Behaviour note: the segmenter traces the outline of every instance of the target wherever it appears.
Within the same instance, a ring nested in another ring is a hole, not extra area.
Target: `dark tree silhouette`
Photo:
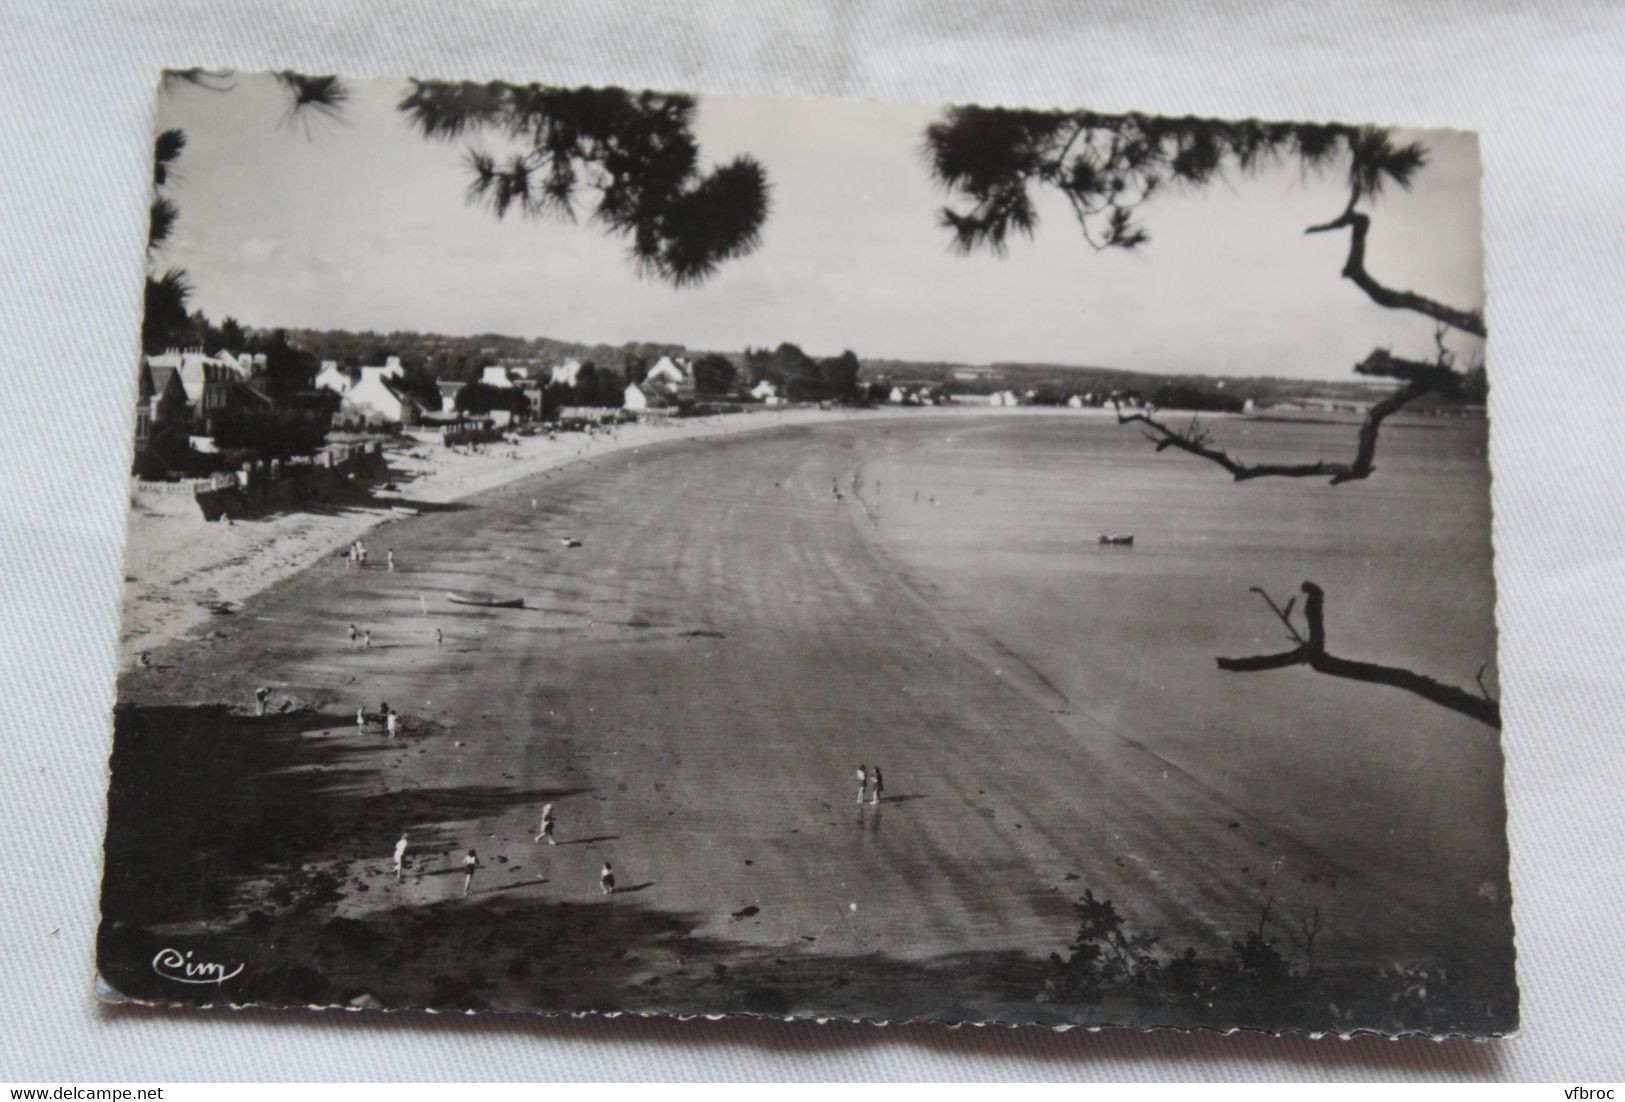
[[[470,199],[488,206],[499,218],[513,209],[527,215],[554,213],[573,219],[583,187],[596,192],[590,216],[612,233],[630,238],[629,255],[639,269],[681,286],[703,282],[725,262],[753,251],[769,210],[769,187],[763,166],[747,156],[700,174],[698,146],[691,129],[696,102],[684,95],[605,88],[562,88],[543,85],[416,80],[397,107],[426,138],[456,140],[468,135],[490,134],[516,147],[512,153],[494,154],[476,147],[466,153]]]
[[[1288,629],[1289,637],[1296,645],[1292,649],[1274,654],[1237,658],[1216,658],[1219,669],[1234,672],[1252,672],[1304,665],[1322,674],[1401,689],[1498,729],[1501,725],[1499,704],[1483,689],[1481,667],[1478,696],[1406,669],[1340,658],[1327,653],[1324,620],[1324,590],[1315,583],[1307,581],[1300,586],[1305,598],[1303,610],[1307,634],[1299,630],[1291,618],[1296,598],[1279,607],[1262,588],[1253,587]]]
[[[1097,250],[1142,248],[1150,239],[1139,219],[1141,208],[1168,187],[1200,188],[1219,180],[1232,168],[1244,174],[1295,160],[1304,171],[1323,173],[1341,165],[1349,195],[1343,210],[1329,221],[1307,227],[1305,234],[1349,231],[1349,251],[1341,273],[1378,305],[1424,315],[1435,320],[1437,353],[1432,362],[1401,358],[1379,347],[1354,368],[1359,374],[1397,379],[1403,384],[1371,408],[1360,428],[1352,461],[1269,464],[1243,463],[1218,446],[1196,418],[1183,430],[1158,419],[1154,412],[1118,413],[1119,423],[1138,423],[1159,452],[1172,447],[1217,464],[1239,482],[1265,477],[1325,477],[1334,485],[1366,479],[1374,471],[1378,434],[1384,420],[1424,393],[1458,393],[1469,378],[1456,372],[1444,335],[1452,329],[1482,338],[1487,332],[1482,314],[1382,283],[1364,266],[1370,207],[1390,184],[1407,190],[1429,157],[1421,143],[1398,143],[1386,129],[1335,124],[1280,123],[1047,111],[952,107],[925,134],[923,153],[937,182],[968,206],[941,208],[939,220],[961,252],[984,246],[1002,254],[1014,234],[1031,236],[1039,220],[1031,189],[1048,187],[1066,198],[1088,244]],[[1310,634],[1306,639],[1291,625],[1290,612],[1272,604],[1299,646],[1283,654],[1217,661],[1223,670],[1248,671],[1303,665],[1329,675],[1389,684],[1499,728],[1499,705],[1405,670],[1337,658],[1325,653],[1321,589],[1304,582]]]
[[[694,362],[693,369],[695,389],[697,393],[714,396],[725,394],[733,388],[737,377],[737,368],[728,358],[715,353],[709,353],[700,357]]]
[[[1354,368],[1359,374],[1400,379],[1405,384],[1367,410],[1357,437],[1356,455],[1350,463],[1319,461],[1303,464],[1248,464],[1213,446],[1210,434],[1195,417],[1185,429],[1173,428],[1149,413],[1124,414],[1120,405],[1116,406],[1119,424],[1139,423],[1148,427],[1144,431],[1159,452],[1172,447],[1209,460],[1229,471],[1237,482],[1263,477],[1328,477],[1331,485],[1363,479],[1372,474],[1378,434],[1382,422],[1415,398],[1430,392],[1457,394],[1462,388],[1463,377],[1454,371],[1454,357],[1444,345],[1442,324],[1437,334],[1438,352],[1436,361],[1426,362],[1398,358],[1379,348]]]
[[[1349,229],[1350,249],[1342,273],[1379,305],[1420,313],[1444,326],[1483,338],[1487,332],[1481,312],[1446,305],[1413,291],[1390,288],[1366,271],[1364,260],[1370,217],[1360,207],[1374,203],[1390,183],[1406,190],[1427,162],[1428,150],[1418,142],[1399,144],[1386,129],[1338,124],[1279,123],[1071,112],[995,109],[956,106],[926,130],[924,152],[935,179],[970,206],[941,208],[939,219],[961,252],[984,246],[1003,253],[1014,233],[1031,236],[1039,220],[1030,189],[1045,186],[1065,196],[1090,247],[1136,250],[1151,240],[1139,218],[1141,208],[1171,186],[1199,188],[1220,180],[1230,166],[1245,174],[1291,161],[1314,173],[1342,165],[1350,197],[1337,218],[1305,229],[1310,234]],[[1436,390],[1455,391],[1461,380],[1443,355],[1432,366],[1401,360],[1378,348],[1355,368],[1359,373],[1400,378],[1406,382],[1362,428],[1356,462],[1255,466],[1236,463],[1204,437],[1171,429],[1142,414],[1119,419],[1147,424],[1160,450],[1172,446],[1218,463],[1238,478],[1329,476],[1336,483],[1364,478],[1371,472],[1379,423],[1419,395]]]

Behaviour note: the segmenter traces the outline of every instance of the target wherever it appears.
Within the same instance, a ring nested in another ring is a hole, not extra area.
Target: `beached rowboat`
[[[451,591],[447,593],[448,601],[459,604],[495,608],[522,608],[524,604],[524,597],[501,597],[491,593],[459,591]]]
[[[1098,542],[1103,545],[1132,546],[1134,542],[1134,534],[1124,534],[1108,533],[1099,535]]]

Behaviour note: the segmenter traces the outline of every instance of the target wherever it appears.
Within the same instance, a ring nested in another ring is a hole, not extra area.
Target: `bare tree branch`
[[[1377,440],[1382,422],[1419,396],[1432,392],[1453,392],[1458,389],[1462,378],[1453,370],[1451,356],[1441,343],[1438,359],[1433,363],[1398,358],[1379,348],[1353,369],[1360,374],[1401,379],[1405,384],[1369,409],[1358,431],[1355,459],[1349,463],[1321,461],[1302,464],[1248,464],[1209,444],[1212,436],[1193,419],[1187,429],[1175,429],[1147,413],[1124,414],[1120,404],[1113,402],[1119,424],[1138,423],[1147,426],[1146,437],[1155,443],[1157,452],[1173,447],[1213,462],[1228,471],[1237,482],[1263,477],[1327,477],[1332,485],[1365,479],[1373,472]]]
[[[1228,672],[1253,672],[1302,665],[1329,676],[1388,686],[1408,692],[1497,729],[1501,727],[1499,704],[1485,692],[1480,697],[1407,669],[1340,658],[1327,653],[1323,615],[1324,590],[1313,582],[1305,581],[1301,588],[1305,596],[1304,615],[1308,630],[1308,639],[1292,650],[1275,654],[1240,658],[1216,658],[1217,667]],[[1279,617],[1283,614],[1267,594],[1255,587]],[[1479,688],[1483,692],[1482,674],[1480,670]],[[1294,637],[1301,637],[1294,628]]]
[[[1346,228],[1350,228],[1350,250],[1341,275],[1353,282],[1375,302],[1384,307],[1414,311],[1481,338],[1486,336],[1486,327],[1482,312],[1475,310],[1464,310],[1449,306],[1412,291],[1392,289],[1380,283],[1367,272],[1364,265],[1366,239],[1370,224],[1369,216],[1353,209],[1352,199],[1350,206],[1335,220],[1306,228],[1305,234],[1315,234]]]

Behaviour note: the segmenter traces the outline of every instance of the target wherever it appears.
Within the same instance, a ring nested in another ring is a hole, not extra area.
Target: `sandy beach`
[[[629,434],[507,485],[514,461],[441,473],[446,505],[415,516],[338,515],[396,549],[400,569],[349,570],[333,557],[348,528],[308,537],[315,565],[292,568],[206,632],[183,634],[120,679],[101,961],[113,987],[139,998],[179,997],[148,963],[173,941],[246,967],[230,994],[272,1004],[743,1013],[1137,1024],[1349,1025],[1326,1007],[1363,997],[1359,1021],[1445,1032],[1504,1021],[1491,995],[1506,969],[1505,851],[1488,824],[1500,813],[1498,744],[1470,721],[1400,695],[1291,672],[1233,681],[1212,666],[1213,651],[1270,631],[1245,587],[1300,568],[1302,548],[1262,549],[1257,524],[1332,509],[1304,538],[1342,542],[1416,506],[1409,478],[1356,498],[1302,483],[1264,499],[1099,418],[912,411],[821,417],[703,444]],[[1200,954],[1210,975],[1269,909],[1284,953],[1288,924],[1323,914],[1315,989],[1226,1007],[1044,1001],[1050,957],[1074,938],[1082,892],[1115,901],[1133,930]],[[1474,660],[1493,629],[1487,612],[1454,620],[1431,587],[1395,588],[1440,560],[1488,579],[1483,517],[1471,509],[1393,552],[1360,546],[1319,566],[1344,609],[1358,595],[1427,610],[1418,661]],[[1443,1010],[1396,1008],[1368,977],[1400,965],[1447,970],[1455,987]],[[1394,433],[1389,463],[1418,469],[1483,446],[1481,427]],[[1295,454],[1346,444],[1346,427],[1236,424],[1238,442]],[[1390,654],[1417,624],[1386,612],[1369,618],[1387,637],[1338,635],[1352,647]],[[463,587],[524,595],[521,609],[471,609],[444,600]],[[851,778],[860,762],[885,768],[885,798],[860,804]],[[1142,541],[1128,554],[1096,546],[1093,532],[1132,525]],[[1462,495],[1488,509],[1480,467],[1464,469]],[[557,846],[535,840],[543,804],[557,813]],[[465,897],[460,861],[472,849],[482,862]],[[403,719],[398,739],[378,722],[384,701]],[[369,648],[346,645],[347,622],[373,632]],[[411,839],[401,877],[389,857],[402,832]],[[604,861],[620,878],[615,896],[598,890]],[[253,687],[271,689],[270,710],[254,715]]]
[[[220,602],[237,605],[271,585],[344,548],[396,515],[396,506],[441,505],[533,475],[629,449],[672,440],[699,439],[870,415],[863,411],[802,409],[778,411],[763,409],[734,415],[620,425],[602,432],[523,437],[518,444],[489,446],[481,455],[453,452],[432,435],[404,436],[385,445],[394,492],[379,486],[353,499],[278,511],[229,524],[205,522],[189,493],[157,494],[132,492],[127,531],[119,651],[121,668],[126,668],[137,656],[181,637],[210,619],[207,603]]]

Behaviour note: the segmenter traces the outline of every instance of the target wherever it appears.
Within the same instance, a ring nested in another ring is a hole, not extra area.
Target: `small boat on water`
[[[1132,546],[1135,538],[1133,534],[1104,533],[1098,536],[1098,542],[1102,545],[1125,546]]]
[[[492,593],[463,591],[448,591],[447,596],[448,601],[458,604],[494,608],[524,608],[524,597],[503,597]]]

